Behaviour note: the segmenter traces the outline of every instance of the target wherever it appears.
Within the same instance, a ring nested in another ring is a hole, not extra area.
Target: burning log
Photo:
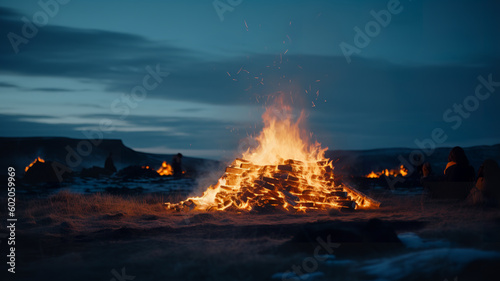
[[[243,173],[245,170],[243,169],[231,167],[227,167],[226,169],[226,173],[230,174],[234,174],[238,175]]]
[[[377,208],[380,207],[380,202],[371,198],[367,196],[363,193],[352,187],[348,187],[346,186],[344,187],[350,194],[354,195],[353,198],[358,198],[360,207],[373,207]]]
[[[280,183],[281,181],[279,179],[267,177],[263,177],[263,181],[267,183],[273,184],[275,185]]]
[[[347,192],[341,191],[334,191],[330,193],[331,196],[344,197],[344,198],[347,197]]]
[[[301,161],[290,159],[286,160],[284,162],[285,165],[295,164],[299,165],[303,165],[304,163]]]
[[[293,171],[293,167],[290,165],[278,165],[278,170],[283,171],[288,171],[292,172]]]

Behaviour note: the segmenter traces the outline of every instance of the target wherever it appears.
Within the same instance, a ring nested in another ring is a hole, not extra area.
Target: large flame
[[[247,150],[226,169],[225,173],[218,181],[216,185],[208,187],[201,197],[192,197],[176,204],[166,203],[167,209],[184,210],[228,210],[252,210],[258,208],[267,208],[302,211],[318,209],[369,207],[377,207],[380,203],[351,188],[334,184],[334,179],[332,162],[323,156],[327,148],[322,148],[318,142],[311,143],[305,133],[300,129],[304,119],[303,111],[295,122],[291,106],[285,105],[281,96],[275,105],[268,107],[263,115],[264,128],[255,139],[258,145]]]
[[[280,99],[277,106],[268,107],[262,117],[264,122],[264,127],[260,135],[255,138],[259,145],[255,149],[246,151],[241,157],[257,165],[277,165],[285,159],[293,159],[298,161],[309,162],[324,161],[324,153],[328,148],[322,149],[320,143],[315,143],[309,146],[307,136],[300,130],[301,125],[304,120],[304,112],[302,112],[296,122],[293,121],[293,116],[291,107],[282,104],[282,99]]]
[[[43,163],[45,162],[45,160],[39,157],[36,158],[36,159],[27,166],[25,168],[25,172],[27,172],[34,164],[38,162]]]

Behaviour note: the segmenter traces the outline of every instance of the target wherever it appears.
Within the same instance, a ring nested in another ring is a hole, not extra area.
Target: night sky
[[[81,138],[102,133],[105,138],[122,139],[126,145],[140,151],[160,153],[181,153],[191,156],[219,159],[234,153],[245,137],[258,133],[262,125],[260,117],[269,97],[280,91],[293,97],[296,110],[304,109],[308,116],[308,130],[314,133],[314,138],[331,149],[366,149],[392,147],[417,147],[418,142],[432,137],[435,128],[442,128],[447,139],[438,146],[500,144],[500,36],[500,1],[420,1],[416,0],[350,1],[271,1],[229,0],[139,1],[135,0],[105,1],[62,1],[41,0],[48,5],[44,8],[35,1],[3,1],[0,5],[0,91],[2,99],[0,106],[1,136],[16,137],[39,136],[59,136]]]

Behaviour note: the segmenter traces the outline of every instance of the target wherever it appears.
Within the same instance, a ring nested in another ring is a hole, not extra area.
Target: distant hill
[[[76,171],[93,166],[104,166],[104,162],[109,153],[112,152],[116,167],[120,169],[132,165],[148,165],[153,168],[158,168],[163,161],[171,162],[173,154],[154,154],[138,152],[124,145],[122,141],[117,139],[105,139],[98,143],[99,140],[76,139],[60,137],[30,137],[16,138],[0,137],[0,152],[2,156],[0,162],[0,166],[4,172],[8,166],[13,166],[19,171],[23,171],[26,166],[38,157],[48,160],[57,161],[67,165]],[[410,153],[417,149],[408,148],[389,148],[385,149],[363,150],[341,150],[327,151],[325,156],[333,160],[336,172],[341,174],[348,175],[362,176],[374,171],[397,168],[401,165],[400,156],[408,161]],[[477,146],[464,148],[469,159],[476,171],[485,159],[492,158],[500,163],[500,144],[489,146]],[[424,155],[424,161],[432,164],[435,173],[441,173],[446,165],[450,148],[436,148],[430,156]],[[184,168],[191,172],[195,172],[206,167],[221,168],[220,163],[216,161],[199,158],[183,157]],[[82,160],[78,164],[78,156]]]
[[[22,137],[16,138],[4,137],[0,137],[0,152],[2,156],[0,162],[0,166],[4,172],[8,166],[13,166],[19,171],[23,171],[26,166],[38,157],[48,160],[55,161],[65,164],[76,171],[93,166],[98,166],[103,167],[106,158],[111,151],[116,167],[119,169],[132,165],[148,165],[153,168],[159,168],[164,160],[170,163],[174,154],[154,154],[138,152],[124,145],[122,140],[116,139],[91,140],[60,137]],[[196,171],[199,167],[203,167],[207,165],[218,165],[217,161],[188,157],[183,157],[183,165],[186,170],[191,171]]]

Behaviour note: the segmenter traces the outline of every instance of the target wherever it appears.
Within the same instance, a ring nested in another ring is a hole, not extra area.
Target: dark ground
[[[161,202],[181,198],[160,198],[154,195],[136,196],[105,195],[97,194],[85,195],[62,192],[47,198],[19,198],[19,220],[17,229],[16,270],[15,280],[116,280],[116,274],[137,280],[446,280],[492,280],[500,265],[500,211],[469,206],[463,202],[444,200],[430,200],[418,195],[396,195],[387,191],[371,192],[374,198],[383,202],[380,209],[368,210],[317,212],[304,214],[282,213],[175,213],[164,211]],[[338,244],[330,254],[323,247],[315,257],[315,248],[321,245],[318,238]],[[298,268],[300,277],[281,275]]]

